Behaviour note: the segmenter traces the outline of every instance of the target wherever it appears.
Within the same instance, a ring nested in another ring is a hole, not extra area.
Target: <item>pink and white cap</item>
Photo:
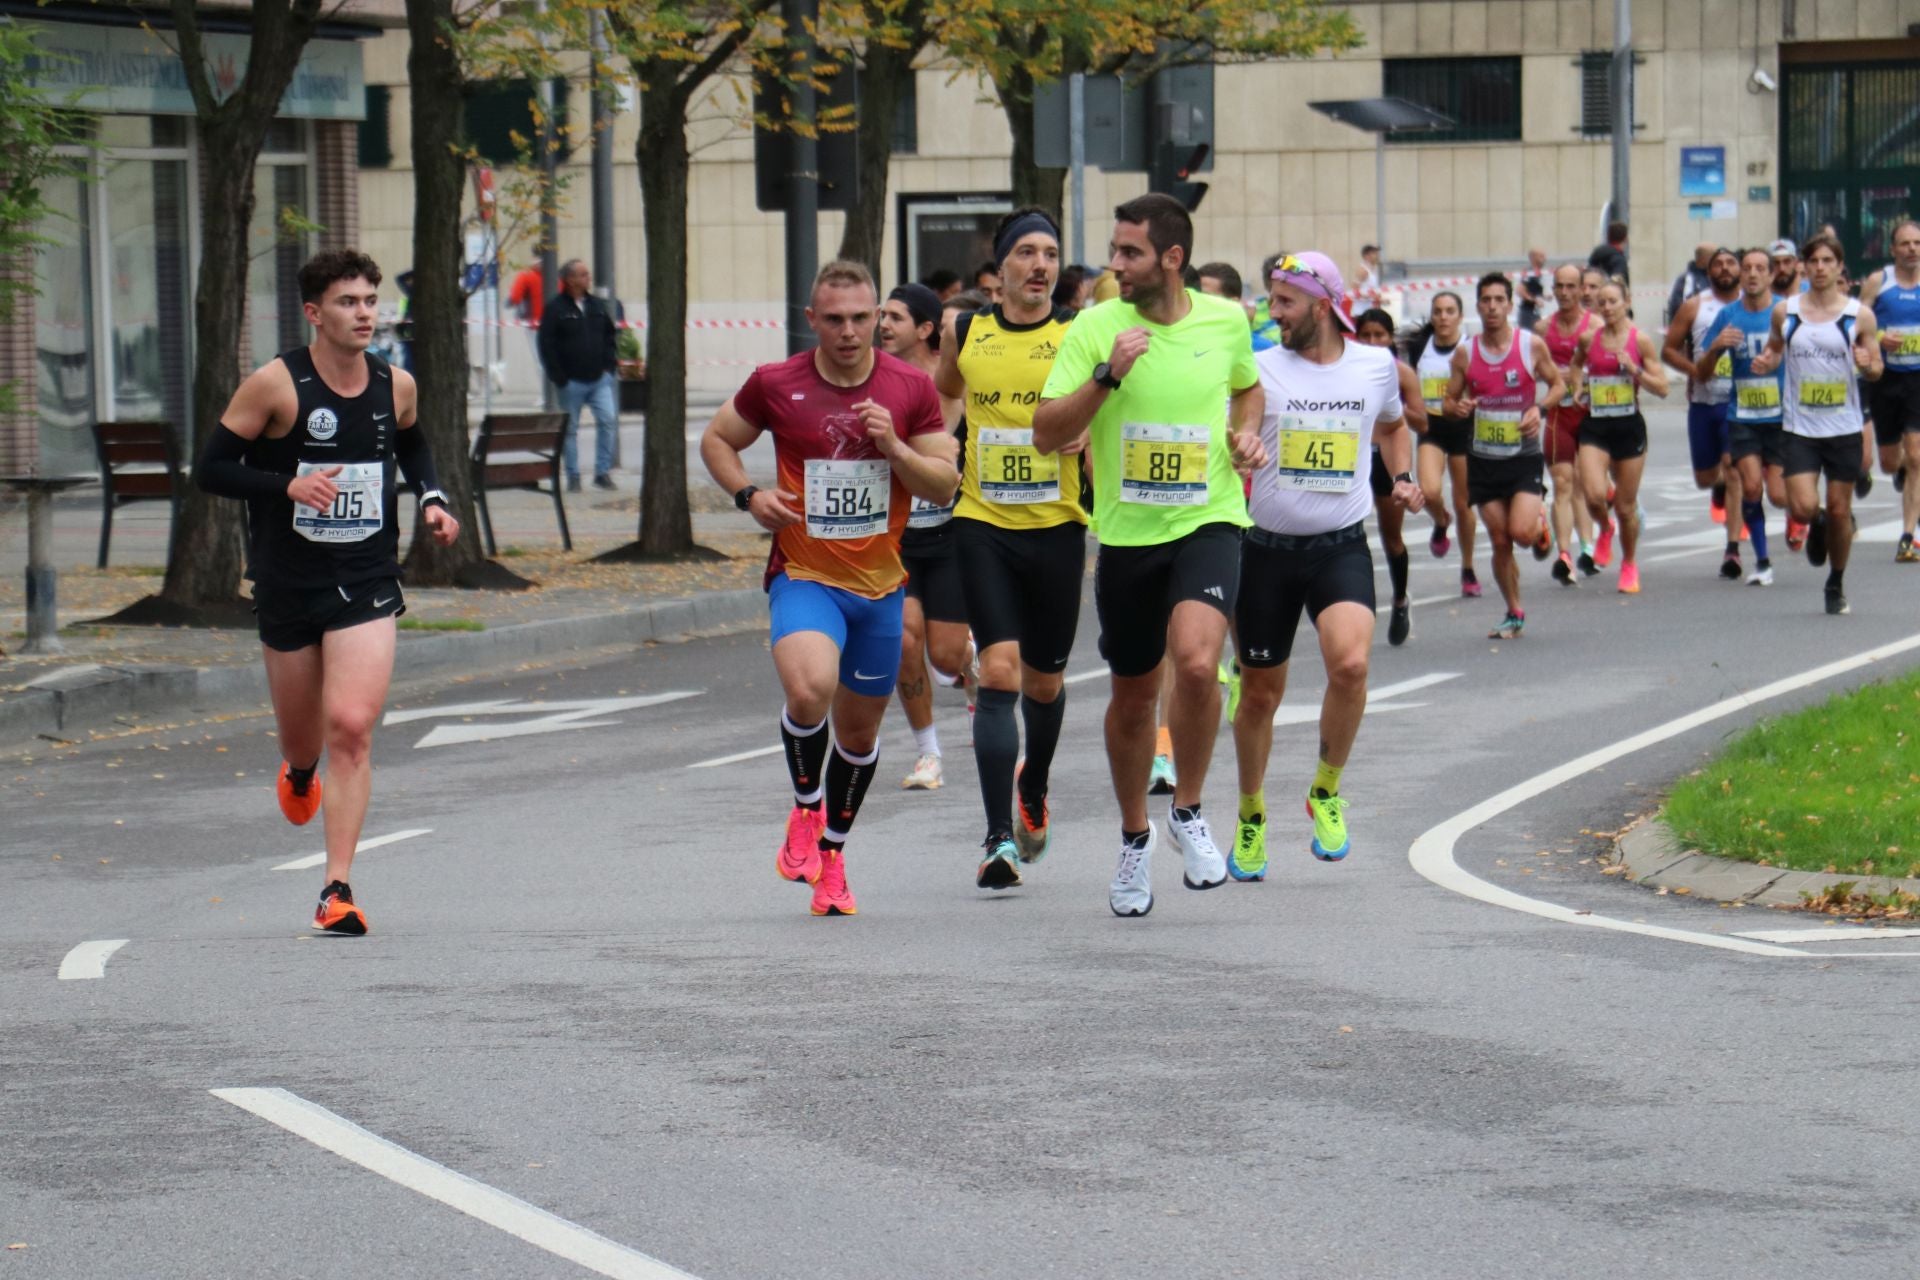
[[[1356,327],[1344,308],[1346,290],[1341,272],[1330,257],[1315,251],[1304,251],[1283,256],[1272,272],[1270,279],[1286,283],[1310,295],[1324,297],[1330,301],[1332,314],[1347,333],[1356,333]]]

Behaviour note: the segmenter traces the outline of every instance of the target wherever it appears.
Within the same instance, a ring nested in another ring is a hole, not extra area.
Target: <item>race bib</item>
[[[1442,411],[1445,392],[1449,381],[1446,375],[1431,377],[1421,379],[1421,395],[1429,414],[1438,414]]]
[[[1596,418],[1628,416],[1636,409],[1636,389],[1632,376],[1622,375],[1595,376],[1589,383],[1589,398],[1591,415]]]
[[[1773,418],[1779,415],[1781,408],[1781,393],[1778,379],[1771,377],[1736,378],[1734,398],[1735,416],[1740,417],[1752,417]]]
[[[1802,379],[1799,384],[1799,404],[1805,408],[1826,410],[1846,407],[1848,394],[1848,382],[1844,379]]]
[[[907,527],[914,529],[926,529],[938,527],[951,521],[953,513],[953,504],[940,505],[915,497],[911,499]]]
[[[979,492],[986,501],[1003,504],[1028,504],[1053,501],[1060,499],[1059,471],[1060,461],[1058,454],[1042,455],[1031,446],[1032,431],[1025,428],[979,428],[977,445]]]
[[[856,460],[808,459],[805,466],[805,497],[808,535],[816,538],[838,540],[872,537],[887,531],[892,473],[885,459]]]
[[[1208,501],[1208,446],[1211,432],[1205,426],[1193,426],[1128,422],[1122,426],[1121,502],[1155,506],[1202,506]]]
[[[300,462],[297,474],[303,476],[341,465],[340,473],[332,478],[339,491],[328,511],[316,512],[310,507],[297,503],[293,507],[293,527],[296,533],[312,542],[338,544],[361,542],[380,531],[384,525],[384,465],[379,462],[344,464]]]
[[[1732,384],[1732,365],[1730,352],[1723,351],[1718,354],[1705,385],[1709,395],[1717,400],[1724,400],[1731,394]]]
[[[1281,488],[1293,490],[1348,493],[1356,480],[1360,435],[1358,419],[1348,416],[1307,416],[1283,415],[1279,418],[1277,471]]]
[[[1920,367],[1920,327],[1887,327],[1886,334],[1897,339],[1897,345],[1886,353],[1886,360],[1901,367]]]
[[[1488,458],[1504,458],[1518,456],[1522,447],[1522,435],[1520,427],[1521,410],[1493,410],[1481,408],[1476,410],[1474,422],[1473,452]]]

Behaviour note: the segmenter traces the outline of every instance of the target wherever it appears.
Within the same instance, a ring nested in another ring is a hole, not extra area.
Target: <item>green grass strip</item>
[[[399,630],[480,632],[486,629],[484,623],[471,619],[421,619],[410,617],[401,617],[397,624]]]
[[[1802,870],[1901,877],[1920,876],[1920,671],[1900,679],[1867,685],[1791,715],[1764,720],[1732,742],[1716,760],[1674,786],[1663,816],[1670,829],[1690,846],[1716,855]]]

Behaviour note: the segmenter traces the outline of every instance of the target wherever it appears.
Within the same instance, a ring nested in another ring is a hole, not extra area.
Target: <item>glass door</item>
[[[34,257],[34,281],[38,294],[33,305],[37,359],[37,398],[41,474],[82,474],[96,469],[90,429],[95,417],[96,396],[93,333],[90,221],[86,184],[77,176],[50,180],[43,192],[51,213],[33,228],[41,240]]]
[[[106,208],[105,282],[104,296],[112,360],[111,383],[112,414],[118,419],[154,419],[172,422],[184,446],[192,437],[188,418],[191,369],[188,363],[189,307],[187,168],[185,160],[109,159],[104,166],[101,195]]]

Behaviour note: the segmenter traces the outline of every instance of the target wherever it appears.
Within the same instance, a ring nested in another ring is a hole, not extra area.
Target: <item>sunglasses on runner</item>
[[[1289,276],[1306,275],[1319,284],[1329,300],[1335,296],[1335,291],[1322,276],[1319,272],[1296,256],[1286,255],[1276,264],[1270,279],[1279,280]]]

